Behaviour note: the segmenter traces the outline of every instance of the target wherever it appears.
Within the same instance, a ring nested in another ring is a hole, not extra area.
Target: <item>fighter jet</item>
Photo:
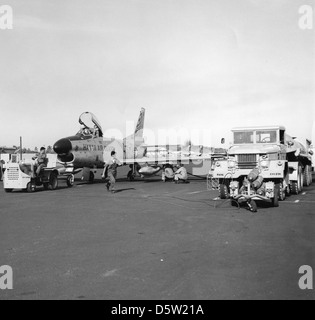
[[[75,135],[63,138],[57,141],[52,147],[57,154],[57,160],[63,167],[58,169],[60,174],[75,174],[83,170],[88,173],[90,182],[94,181],[94,173],[90,170],[104,168],[104,163],[109,160],[111,151],[115,150],[119,159],[135,159],[144,155],[145,149],[140,147],[143,142],[143,132],[145,113],[145,109],[142,107],[134,133],[121,141],[114,139],[103,138],[103,131],[99,121],[93,113],[89,112],[85,112],[80,115],[79,120],[81,127],[79,131]],[[128,164],[133,162],[129,160]],[[124,160],[123,163],[126,164]]]

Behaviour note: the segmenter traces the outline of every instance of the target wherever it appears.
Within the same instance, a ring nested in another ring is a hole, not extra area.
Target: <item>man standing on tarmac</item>
[[[105,174],[107,169],[107,175],[109,179],[109,180],[106,185],[108,191],[110,191],[113,193],[115,193],[115,185],[117,173],[117,167],[122,165],[120,161],[116,158],[116,153],[117,152],[113,151],[111,153],[111,158],[108,164],[105,164],[105,166],[103,171],[102,178],[106,178]]]

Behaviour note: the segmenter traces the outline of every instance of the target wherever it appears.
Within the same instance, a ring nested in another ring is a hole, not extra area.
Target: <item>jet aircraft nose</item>
[[[72,145],[69,139],[64,138],[59,140],[54,144],[53,149],[57,154],[67,154],[71,151],[72,147]]]

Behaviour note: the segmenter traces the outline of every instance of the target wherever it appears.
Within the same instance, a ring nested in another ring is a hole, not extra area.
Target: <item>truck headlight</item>
[[[232,160],[229,160],[228,163],[228,168],[235,168],[236,166],[236,162]]]
[[[267,160],[263,160],[260,162],[260,166],[264,168],[268,168],[269,166],[269,161]]]

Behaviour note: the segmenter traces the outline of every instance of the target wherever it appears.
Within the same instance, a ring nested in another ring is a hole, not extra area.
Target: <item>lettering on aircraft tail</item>
[[[137,133],[141,130],[143,130],[144,126],[144,125],[145,109],[143,108],[142,107],[138,121],[136,126],[135,133]]]

